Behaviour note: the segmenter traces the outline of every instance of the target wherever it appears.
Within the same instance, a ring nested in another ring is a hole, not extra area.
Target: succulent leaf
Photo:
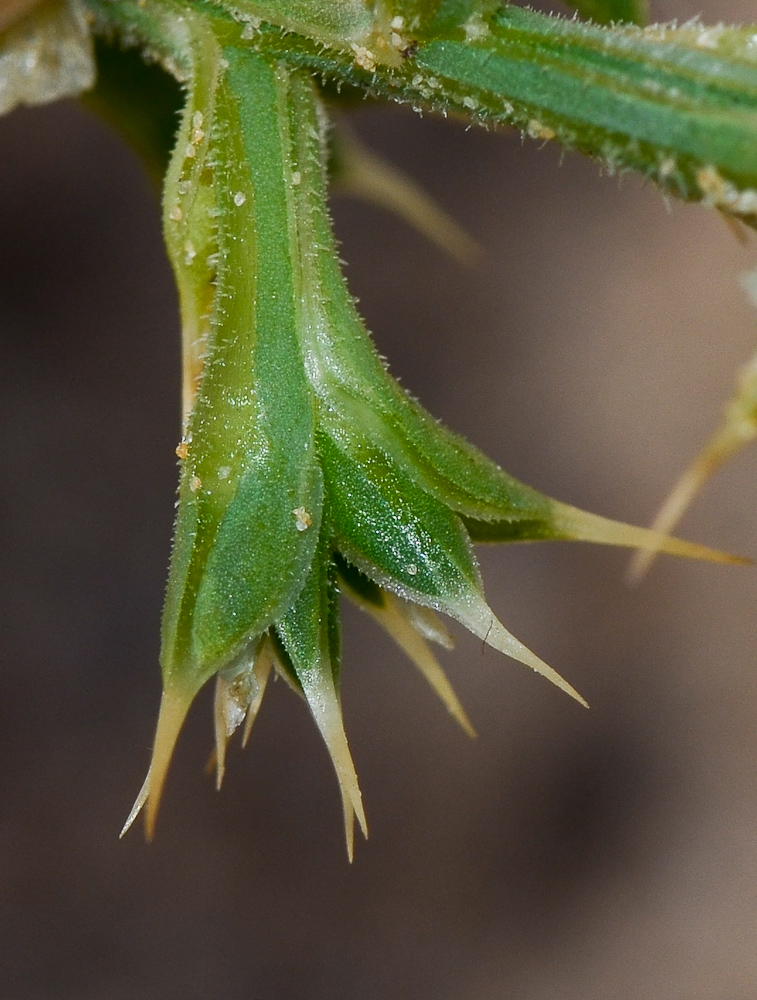
[[[339,656],[339,626],[330,553],[329,525],[325,519],[321,540],[307,580],[297,600],[276,626],[276,632],[299,683],[317,726],[330,754],[338,779],[342,800],[348,856],[352,861],[354,817],[358,819],[363,834],[367,837],[367,828],[358,781],[344,729],[338,686],[338,659],[334,663],[334,653]]]
[[[292,601],[303,583],[315,550],[321,507],[321,477],[314,450],[313,408],[297,342],[297,288],[286,241],[277,237],[288,228],[286,171],[275,155],[280,146],[277,119],[259,115],[252,93],[259,95],[270,79],[256,76],[258,57],[243,54],[229,59],[228,83],[220,84],[214,128],[218,135],[215,170],[218,199],[218,243],[212,337],[198,398],[187,429],[188,448],[183,463],[175,564],[181,571],[170,580],[164,629],[166,641],[164,672],[196,670],[199,684],[223,665],[230,651],[264,632]],[[233,137],[251,133],[266,155],[253,157]],[[301,531],[294,510],[307,510],[313,528]],[[245,132],[239,127],[241,115],[245,116]]]
[[[567,145],[594,151],[612,166],[637,168],[683,198],[701,200],[753,222],[757,211],[757,168],[752,137],[757,113],[757,63],[743,31],[697,25],[607,28],[553,18],[509,5],[498,10],[489,23],[490,30],[482,40],[471,41],[463,37],[431,41],[416,53],[417,65],[440,80],[443,88],[458,91],[478,114],[487,117],[515,111],[519,118],[527,110],[526,133],[537,139],[558,138]]]

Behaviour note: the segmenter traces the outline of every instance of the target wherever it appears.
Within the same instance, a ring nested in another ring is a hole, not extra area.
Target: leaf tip
[[[194,697],[194,692],[189,692],[183,689],[166,687],[163,692],[151,761],[146,778],[121,832],[122,838],[145,807],[145,834],[148,842],[153,839],[162,792],[170,763],[178,736],[189,708]]]
[[[585,708],[589,708],[588,703],[560,674],[542,660],[509,632],[497,618],[483,599],[477,600],[464,618],[459,616],[459,620],[472,632],[488,645],[508,656],[524,664],[543,676]]]

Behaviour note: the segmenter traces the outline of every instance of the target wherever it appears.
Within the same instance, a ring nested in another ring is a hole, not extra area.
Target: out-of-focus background
[[[146,770],[159,697],[158,628],[172,523],[178,434],[179,353],[176,302],[161,244],[157,203],[136,161],[116,137],[76,105],[65,104],[0,120],[0,658],[0,987],[3,997],[42,1000],[384,1000],[752,1000],[757,994],[757,648],[755,571],[664,560],[638,591],[623,585],[624,553],[574,545],[515,546],[481,551],[489,599],[507,626],[573,682],[593,706],[587,713],[535,675],[463,635],[445,664],[480,735],[468,741],[396,648],[360,613],[345,608],[345,714],[372,830],[351,867],[346,862],[336,781],[305,707],[280,683],[269,691],[247,751],[232,753],[224,790],[217,795],[203,769],[211,743],[210,698],[201,696],[180,742],[153,845],[137,829],[120,843],[116,837]],[[741,246],[715,213],[665,202],[634,179],[603,178],[591,163],[553,148],[389,108],[363,107],[352,120],[363,140],[421,182],[486,248],[484,263],[465,271],[397,220],[372,207],[336,199],[334,213],[352,288],[391,368],[429,408],[520,477],[554,496],[601,513],[643,524],[711,428],[757,338],[757,312],[739,288],[739,274],[757,265],[756,240]],[[684,536],[756,556],[757,449],[740,457],[707,489],[683,525]],[[745,5],[709,15],[749,19]],[[680,3],[658,16],[695,14]]]

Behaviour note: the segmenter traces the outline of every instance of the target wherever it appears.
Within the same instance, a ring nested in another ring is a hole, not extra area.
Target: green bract
[[[228,739],[245,719],[245,740],[274,667],[305,698],[331,755],[339,779],[350,855],[354,817],[367,828],[340,710],[340,593],[354,600],[380,622],[414,661],[464,728],[473,731],[427,642],[452,645],[437,612],[452,617],[489,645],[533,668],[583,703],[572,687],[504,628],[485,599],[472,543],[575,538],[729,562],[729,556],[579,511],[524,486],[439,423],[399,386],[376,353],[344,282],[327,211],[328,123],[313,74],[418,105],[515,125],[536,139],[557,138],[619,167],[639,169],[684,198],[698,198],[752,222],[757,216],[757,63],[752,34],[739,29],[598,27],[479,0],[399,0],[395,3],[312,0],[86,0],[99,31],[139,45],[185,86],[185,104],[164,186],[164,230],[182,304],[184,420],[178,514],[162,628],[163,693],[152,763],[125,830],[145,804],[151,834],[168,765],[187,710],[203,684],[215,676],[216,766],[220,785]],[[94,100],[124,125],[158,172],[174,95],[148,75],[132,77],[101,52],[103,79]],[[406,206],[413,196],[355,147],[334,145],[343,174],[374,170],[369,186],[376,196]],[[576,8],[602,22],[643,17],[635,0],[583,0]],[[49,15],[81,27],[81,0],[47,0],[27,26],[33,34]],[[18,24],[6,34],[11,69],[0,84],[27,99],[16,67]],[[414,212],[436,234],[452,233],[460,253],[471,250],[467,242],[425,207]]]

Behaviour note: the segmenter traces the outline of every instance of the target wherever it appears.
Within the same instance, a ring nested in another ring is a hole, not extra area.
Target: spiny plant
[[[0,111],[80,93],[129,137],[163,187],[163,232],[179,290],[183,343],[183,432],[177,451],[181,466],[178,511],[162,628],[163,697],[149,772],[124,830],[146,804],[147,832],[151,836],[170,758],[188,708],[205,683],[215,676],[215,765],[220,786],[228,739],[243,724],[247,739],[272,669],[305,698],[331,755],[340,785],[350,857],[355,817],[366,832],[363,804],[341,717],[339,596],[347,596],[377,619],[421,670],[463,728],[472,728],[428,644],[452,645],[438,612],[455,619],[485,642],[536,670],[583,703],[575,689],[505,629],[486,602],[473,547],[475,543],[569,538],[732,562],[736,558],[654,532],[617,523],[552,500],[512,478],[462,438],[441,426],[394,380],[376,353],[344,280],[326,206],[331,179],[392,204],[460,254],[471,253],[470,242],[406,181],[342,133],[330,132],[327,105],[361,92],[490,126],[507,125],[540,142],[553,140],[594,157],[609,171],[636,170],[672,195],[709,206],[749,225],[757,223],[757,28],[671,24],[644,26],[645,12],[638,0],[578,0],[573,20],[482,0],[0,0]]]

